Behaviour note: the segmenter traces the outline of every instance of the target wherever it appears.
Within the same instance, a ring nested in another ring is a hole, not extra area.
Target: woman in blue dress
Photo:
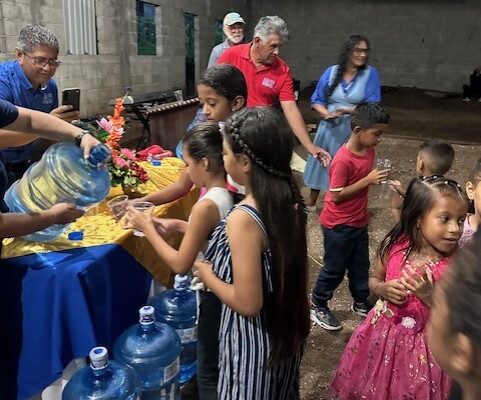
[[[340,147],[349,137],[351,132],[350,121],[350,114],[357,105],[364,102],[376,102],[381,100],[381,88],[379,76],[377,69],[367,64],[370,49],[368,40],[364,36],[354,35],[345,42],[341,51],[338,64],[331,66],[323,73],[311,98],[311,105],[322,117],[313,143],[325,149],[334,157]],[[329,186],[328,167],[324,167],[317,159],[309,155],[304,174],[304,182],[311,190],[306,206],[309,211],[315,211],[315,207],[320,191],[326,192]]]

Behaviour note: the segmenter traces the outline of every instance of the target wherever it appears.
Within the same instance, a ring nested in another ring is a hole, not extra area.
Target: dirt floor
[[[430,96],[423,91],[411,88],[388,88],[383,90],[383,102],[388,107],[391,117],[389,132],[376,149],[379,157],[391,159],[393,164],[391,177],[407,184],[414,175],[415,161],[419,145],[428,138],[437,137],[456,143],[464,143],[455,145],[456,158],[449,176],[464,185],[469,171],[475,160],[481,156],[481,103],[476,100],[469,103],[462,102],[459,97],[434,93]],[[317,400],[328,399],[328,389],[331,377],[346,344],[355,327],[361,322],[361,318],[350,312],[351,300],[345,281],[336,292],[330,306],[344,325],[344,330],[334,333],[329,333],[316,325],[312,328],[302,363],[301,376],[301,399],[306,400]],[[389,203],[377,187],[370,192],[369,211],[371,215],[370,230],[370,253],[374,254],[379,243],[392,226]],[[322,264],[323,248],[321,230],[315,213],[309,213],[308,224],[308,248],[310,263],[309,281],[312,288]],[[307,124],[317,124],[319,119],[315,112],[310,109],[309,98],[313,88],[308,88],[301,93],[299,104]],[[131,124],[131,134],[126,135],[124,146],[135,146],[138,135],[134,133],[135,129]],[[184,391],[185,397],[192,400],[196,399],[195,387]],[[298,146],[297,152],[305,159],[306,155],[302,147]],[[302,175],[297,173],[298,181],[302,184]],[[303,193],[307,195],[307,189],[303,187]]]
[[[459,97],[447,98],[433,98],[416,89],[392,89],[383,93],[384,104],[388,107],[391,117],[389,133],[376,148],[378,156],[391,159],[393,164],[391,177],[407,184],[413,176],[418,146],[428,137],[437,137],[454,142],[471,143],[454,145],[456,158],[449,176],[464,185],[469,171],[475,160],[481,156],[481,103],[475,101],[468,103],[462,102]],[[355,327],[361,322],[361,318],[353,314],[350,310],[352,300],[347,287],[346,280],[336,292],[330,306],[344,325],[344,329],[340,332],[330,333],[317,326],[313,326],[303,360],[301,372],[301,399],[306,400],[315,400],[328,399],[328,390],[331,377],[346,344]],[[389,202],[377,187],[370,192],[369,210],[371,218],[369,230],[370,236],[370,251],[372,256],[383,237],[393,225],[389,209]],[[310,212],[308,223],[308,249],[310,261],[309,285],[313,286],[322,263],[323,250],[322,237],[316,214]],[[299,102],[307,123],[318,123],[318,118],[310,108],[306,91]]]

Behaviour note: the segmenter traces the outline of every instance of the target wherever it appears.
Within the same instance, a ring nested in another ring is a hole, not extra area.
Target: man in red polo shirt
[[[295,100],[292,79],[289,66],[279,57],[279,49],[289,37],[286,22],[277,16],[267,16],[260,19],[254,31],[254,38],[251,43],[238,45],[227,50],[219,57],[218,63],[230,63],[242,71],[246,79],[248,91],[247,107],[264,106],[275,106],[280,105],[293,132],[305,148],[315,157],[326,166],[331,158],[328,152],[312,143],[302,116]]]

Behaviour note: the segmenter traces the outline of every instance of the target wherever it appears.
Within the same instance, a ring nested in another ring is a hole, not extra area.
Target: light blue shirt
[[[365,78],[364,74],[368,73],[367,81],[365,85],[363,96],[365,98],[361,101],[368,102],[377,102],[381,101],[381,85],[378,71],[375,67],[369,66],[364,70],[359,71],[351,82],[348,84],[342,80],[339,84],[344,94],[349,95],[349,92],[355,91],[357,81]],[[311,104],[319,104],[327,106],[328,102],[325,96],[325,91],[331,81],[332,76],[334,73],[333,69],[338,67],[335,65],[326,69],[320,78],[314,92],[311,97]]]

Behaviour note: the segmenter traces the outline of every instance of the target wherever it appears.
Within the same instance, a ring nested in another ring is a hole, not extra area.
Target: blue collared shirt
[[[58,92],[57,85],[53,79],[50,79],[44,86],[39,89],[34,89],[20,65],[16,60],[0,63],[0,98],[18,106],[49,113],[54,109],[58,107]],[[6,163],[11,163],[25,161],[29,159],[31,151],[31,143],[25,146],[14,148],[8,148],[0,151]]]

